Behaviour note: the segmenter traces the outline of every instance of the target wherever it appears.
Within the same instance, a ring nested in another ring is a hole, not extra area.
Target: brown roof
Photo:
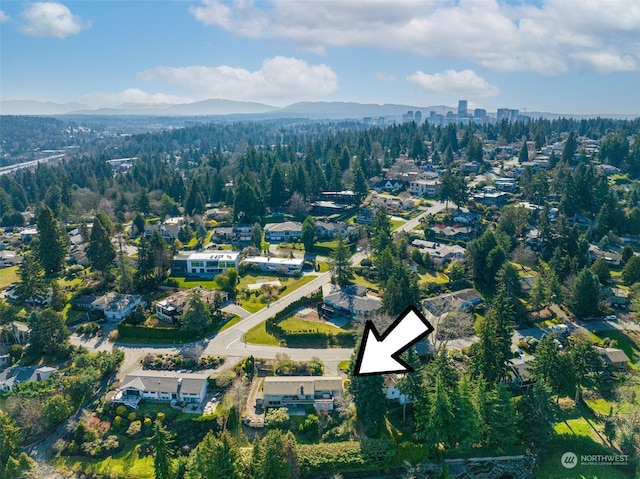
[[[597,348],[603,358],[607,364],[618,363],[627,363],[630,361],[629,357],[625,354],[623,350],[615,348]]]

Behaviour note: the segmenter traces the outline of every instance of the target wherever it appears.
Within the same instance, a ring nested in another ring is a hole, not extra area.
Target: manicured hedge
[[[186,340],[193,339],[193,340],[201,338],[203,334],[202,330],[185,330],[173,328],[153,327],[149,327],[119,323],[118,328],[121,339],[132,338],[143,338],[159,340]]]
[[[395,453],[392,442],[383,440],[367,440],[360,442],[352,441],[333,443],[323,443],[297,446],[298,460],[302,477],[306,477],[314,474],[330,472],[342,472],[360,470],[377,470],[390,465]]]

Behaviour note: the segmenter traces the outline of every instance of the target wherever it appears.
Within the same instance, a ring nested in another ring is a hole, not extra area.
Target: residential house
[[[411,209],[415,207],[416,200],[409,198],[401,198],[397,196],[388,195],[384,194],[378,194],[374,193],[372,196],[371,203],[374,207],[386,206],[390,211],[395,212],[403,211]]]
[[[482,204],[486,206],[497,206],[502,205],[506,203],[510,196],[507,192],[499,192],[484,192],[476,193],[470,198],[477,203]]]
[[[284,258],[272,257],[252,256],[244,259],[243,263],[251,265],[256,265],[260,270],[265,272],[292,275],[298,275],[302,273],[304,263],[304,259],[300,258]]]
[[[315,215],[328,215],[341,214],[347,209],[348,205],[343,204],[339,204],[333,201],[316,201],[311,203],[311,213]]]
[[[21,264],[24,256],[18,254],[14,251],[8,250],[2,250],[0,253],[0,268],[15,266]]]
[[[366,287],[359,285],[353,285],[342,288],[332,285],[326,285],[323,289],[323,303],[321,308],[322,314],[325,318],[344,318],[348,320],[361,319],[365,319],[370,317],[378,311],[382,307],[381,299],[377,296],[369,292]]]
[[[252,240],[252,231],[253,225],[249,224],[237,223],[239,224],[234,225],[232,229],[233,237],[233,242],[240,243],[250,243]]]
[[[338,232],[341,232],[343,237],[347,237],[349,231],[354,228],[348,225],[339,223],[326,222],[322,221],[315,221],[315,234],[318,239],[330,239],[335,238],[338,234]]]
[[[145,226],[145,236],[149,237],[153,235],[155,231],[159,232],[163,239],[168,242],[173,242],[178,236],[181,225],[175,224],[164,224],[149,225]]]
[[[369,225],[373,223],[374,212],[373,208],[360,208],[357,214],[355,221],[356,223],[361,224]]]
[[[482,297],[478,291],[472,288],[468,288],[452,293],[448,293],[425,299],[422,302],[424,309],[435,316],[440,316],[452,310],[468,311],[473,307],[481,303]]]
[[[625,353],[623,350],[616,348],[605,348],[597,347],[597,349],[604,361],[606,367],[610,368],[619,369],[627,369],[629,361],[629,357]]]
[[[20,367],[16,366],[3,370],[0,374],[0,391],[5,392],[10,392],[17,384],[25,382],[32,382],[43,381],[51,376],[53,372],[57,371],[57,367],[37,366]]]
[[[460,169],[463,173],[467,174],[474,173],[478,173],[480,166],[480,164],[476,162],[465,162],[460,165]]]
[[[195,404],[201,404],[205,399],[209,374],[205,372],[193,373],[170,371],[161,371],[139,370],[127,375],[121,382],[121,385],[110,398],[111,402],[124,404],[136,409],[141,399],[165,402],[180,401]]]
[[[401,392],[398,386],[398,382],[399,378],[397,374],[389,374],[384,377],[384,383],[383,389],[387,400],[397,401],[401,405],[407,404],[411,402],[411,398],[405,394]]]
[[[183,253],[173,257],[174,259],[171,270],[172,274],[208,278],[214,277],[220,274],[224,274],[227,270],[232,268],[237,269],[239,264],[239,259],[240,253],[223,250],[216,250],[212,251],[193,253]]]
[[[10,360],[11,358],[9,354],[2,354],[4,355],[0,355],[0,371],[5,369],[6,368],[10,365]]]
[[[218,221],[226,221],[231,219],[233,215],[233,210],[230,208],[211,208],[206,210],[205,215],[208,219],[212,219]]]
[[[33,227],[31,228],[25,228],[20,232],[21,240],[24,243],[29,243],[37,234],[38,233],[37,228]]]
[[[516,179],[512,178],[499,178],[494,181],[494,186],[497,191],[500,191],[513,193],[517,191],[518,187],[518,183]]]
[[[458,210],[460,211],[456,212],[453,218],[454,223],[461,223],[467,225],[475,224],[480,223],[481,219],[481,214],[476,213]]]
[[[410,193],[415,196],[426,197],[436,197],[439,192],[442,183],[438,180],[424,180],[420,179],[411,181],[409,189]]]
[[[285,242],[294,241],[292,240],[300,239],[302,235],[302,223],[298,222],[294,222],[286,221],[288,222],[276,223],[269,223],[264,226],[264,235],[265,241],[272,243]]]
[[[345,190],[341,191],[321,191],[319,201],[327,201],[334,202],[338,204],[349,205],[355,205],[359,204],[360,200],[358,195],[354,192],[350,190]]]
[[[19,323],[14,321],[11,325],[11,332],[13,336],[14,340],[18,344],[23,344],[27,342],[29,338],[29,326],[23,323]]]
[[[304,407],[311,405],[318,411],[331,411],[334,407],[334,400],[343,394],[343,379],[338,376],[271,376],[265,378],[263,387],[264,403],[265,408],[294,407]]]
[[[188,306],[189,301],[191,294],[196,293],[205,304],[213,304],[217,295],[220,299],[221,303],[226,303],[230,297],[226,291],[208,290],[199,286],[189,290],[181,290],[176,292],[164,299],[156,303],[155,311],[157,319],[172,323],[177,323],[179,317]]]
[[[586,229],[595,228],[595,221],[591,220],[591,219],[579,214],[575,214],[568,218],[568,224],[571,226],[577,225],[579,228]]]
[[[401,180],[389,179],[379,181],[373,188],[376,192],[387,191],[394,191],[405,189],[406,183]]]
[[[436,236],[442,237],[452,241],[468,241],[473,239],[474,232],[473,228],[466,226],[450,226],[439,224],[431,228],[435,232]]]
[[[211,236],[211,242],[220,244],[225,243],[231,243],[233,240],[233,228],[229,226],[230,227],[217,227],[213,228]]]
[[[613,266],[619,266],[622,261],[622,257],[619,253],[611,251],[605,251],[601,250],[598,246],[591,244],[589,246],[588,253],[589,257],[592,262],[600,257],[604,257],[607,264]]]
[[[614,287],[612,288],[607,288],[606,291],[611,306],[621,308],[625,308],[630,304],[629,296],[627,291],[621,288]]]
[[[520,358],[513,358],[508,360],[507,364],[510,370],[512,377],[512,383],[522,390],[527,390],[535,384],[535,381],[532,377],[531,372],[532,360],[534,360],[534,356],[527,356]]]
[[[412,241],[412,245],[420,250],[421,253],[429,253],[431,260],[434,265],[441,265],[453,261],[460,261],[464,260],[466,249],[458,245],[451,245],[435,242],[417,239]]]
[[[141,296],[137,295],[122,294],[114,292],[109,292],[102,296],[95,297],[87,308],[87,302],[92,296],[82,296],[76,303],[76,307],[83,309],[90,309],[102,311],[107,319],[121,320],[125,318],[134,311],[137,306],[143,303]]]

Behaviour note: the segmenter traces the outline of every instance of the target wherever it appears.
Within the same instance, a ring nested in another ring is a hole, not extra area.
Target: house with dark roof
[[[323,317],[331,319],[336,318],[343,318],[349,320],[369,318],[379,310],[382,306],[381,299],[377,296],[369,292],[366,287],[359,285],[353,285],[342,288],[334,285],[327,285],[327,288],[323,288],[323,303],[321,309]]]
[[[343,237],[347,237],[348,233],[354,227],[344,224],[331,222],[319,221],[315,221],[315,234],[318,239],[330,239],[335,238],[340,231]]]
[[[139,305],[143,303],[141,296],[135,295],[122,294],[114,292],[110,292],[102,296],[97,297],[92,295],[85,295],[78,298],[75,302],[75,306],[80,309],[93,310],[102,311],[107,319],[112,319],[121,320],[127,317]]]
[[[627,369],[630,360],[623,350],[616,348],[606,348],[596,347],[601,356],[604,361],[606,367],[616,369]]]
[[[435,316],[440,316],[452,310],[467,311],[479,304],[482,300],[481,294],[476,290],[472,288],[468,288],[452,293],[448,293],[425,299],[422,302],[424,309]]]
[[[37,366],[20,367],[16,366],[11,368],[6,369],[0,372],[0,391],[5,392],[10,392],[18,384],[25,382],[32,382],[43,381],[51,376],[53,372],[57,371],[57,367]]]
[[[197,294],[204,303],[208,305],[212,305],[218,295],[220,299],[221,304],[227,302],[229,297],[228,293],[224,291],[208,290],[199,286],[195,288],[187,290],[181,290],[176,292],[164,299],[156,303],[155,312],[158,319],[171,323],[177,323],[179,317],[188,306],[190,297],[193,293]]]
[[[334,407],[334,400],[342,394],[343,388],[343,379],[338,376],[291,376],[287,377],[275,376],[265,377],[263,388],[264,404],[265,408],[294,407],[304,407],[311,404],[317,411],[331,411]]]
[[[202,403],[205,399],[209,374],[204,372],[190,373],[171,371],[155,371],[139,370],[127,375],[121,382],[114,395],[110,398],[111,402],[124,404],[135,409],[142,399],[164,402],[179,401],[197,404]]]
[[[518,387],[523,390],[527,390],[533,386],[535,382],[531,375],[531,371],[532,361],[535,359],[534,356],[526,356],[522,358],[513,358],[508,360],[507,362],[512,378],[512,382]]]

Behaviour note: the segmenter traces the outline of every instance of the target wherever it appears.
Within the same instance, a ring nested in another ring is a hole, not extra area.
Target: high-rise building
[[[474,118],[485,118],[487,115],[486,109],[484,109],[476,108],[474,111]]]
[[[461,117],[466,117],[467,115],[467,110],[468,104],[467,100],[459,100],[458,107],[458,116]]]
[[[509,118],[509,109],[507,108],[498,108],[496,114],[497,122],[499,123],[504,120],[508,120]]]

